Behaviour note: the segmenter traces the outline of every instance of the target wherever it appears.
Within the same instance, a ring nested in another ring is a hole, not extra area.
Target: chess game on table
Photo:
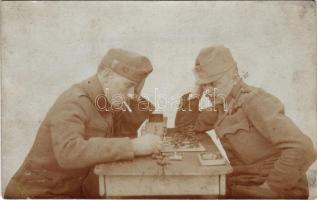
[[[153,159],[157,159],[157,164],[162,165],[168,164],[172,161],[182,161],[185,154],[189,152],[197,152],[197,156],[199,161],[201,165],[223,165],[227,162],[221,151],[207,151],[205,147],[201,143],[194,130],[194,126],[190,125],[182,127],[178,127],[176,131],[172,134],[167,134],[167,130],[166,126],[167,122],[167,118],[161,113],[156,112],[150,115],[149,119],[147,119],[141,128],[141,135],[150,133],[160,135],[162,142],[162,148],[160,153],[152,155]]]

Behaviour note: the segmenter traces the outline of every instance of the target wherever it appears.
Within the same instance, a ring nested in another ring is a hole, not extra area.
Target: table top
[[[232,172],[232,168],[228,162],[224,165],[206,166],[201,166],[199,162],[198,156],[199,152],[183,152],[183,159],[180,161],[170,161],[170,164],[164,166],[164,168],[156,163],[156,160],[150,156],[142,157],[137,157],[130,161],[119,161],[96,165],[94,170],[95,174],[99,175],[110,176],[119,176],[123,175],[140,176],[166,175],[170,176],[185,175],[217,175],[226,174]],[[206,148],[207,151],[212,151],[217,150],[217,148],[213,141],[206,133],[201,133],[197,135],[202,145]],[[170,129],[168,132],[173,132],[174,129]]]

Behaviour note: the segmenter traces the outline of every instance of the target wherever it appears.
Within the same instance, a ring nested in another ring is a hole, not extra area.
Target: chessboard
[[[203,152],[207,150],[204,147],[199,141],[196,134],[195,133],[192,126],[186,126],[188,127],[184,127],[171,136],[166,136],[164,135],[162,139],[162,152]]]
[[[202,144],[198,142],[199,143],[194,143],[190,141],[186,140],[181,143],[175,144],[172,139],[171,137],[166,137],[164,141],[163,139],[162,149],[162,152],[202,152],[206,151],[206,150]]]

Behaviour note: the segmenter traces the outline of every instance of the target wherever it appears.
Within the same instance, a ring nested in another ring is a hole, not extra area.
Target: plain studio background
[[[195,58],[201,48],[213,45],[222,44],[230,48],[242,74],[248,72],[247,83],[262,88],[278,97],[285,105],[287,115],[308,135],[316,142],[316,58],[315,11],[313,2],[2,2],[2,76],[3,80],[2,97],[2,190],[6,186],[9,180],[22,163],[34,140],[38,128],[46,113],[59,95],[73,84],[89,77],[94,74],[101,59],[110,47],[118,47],[141,53],[149,57],[153,64],[154,70],[147,80],[143,92],[147,96],[153,101],[155,97],[155,87],[160,108],[168,117],[168,126],[173,127],[175,111],[180,95],[189,90],[194,83],[194,77],[192,73]],[[169,107],[164,99],[168,99]]]

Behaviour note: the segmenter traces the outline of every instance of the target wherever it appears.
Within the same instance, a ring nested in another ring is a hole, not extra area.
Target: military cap
[[[108,68],[134,82],[138,83],[142,82],[153,69],[152,65],[149,59],[146,57],[139,54],[121,49],[115,48],[111,48],[103,58],[100,64],[99,63],[98,71],[99,71],[103,68]]]
[[[227,71],[235,67],[236,67],[236,63],[231,54],[229,49],[223,46],[213,46],[211,47],[205,48],[201,50],[196,60],[195,66],[193,71],[196,77],[197,84],[204,84],[212,82],[222,77],[223,74]]]

